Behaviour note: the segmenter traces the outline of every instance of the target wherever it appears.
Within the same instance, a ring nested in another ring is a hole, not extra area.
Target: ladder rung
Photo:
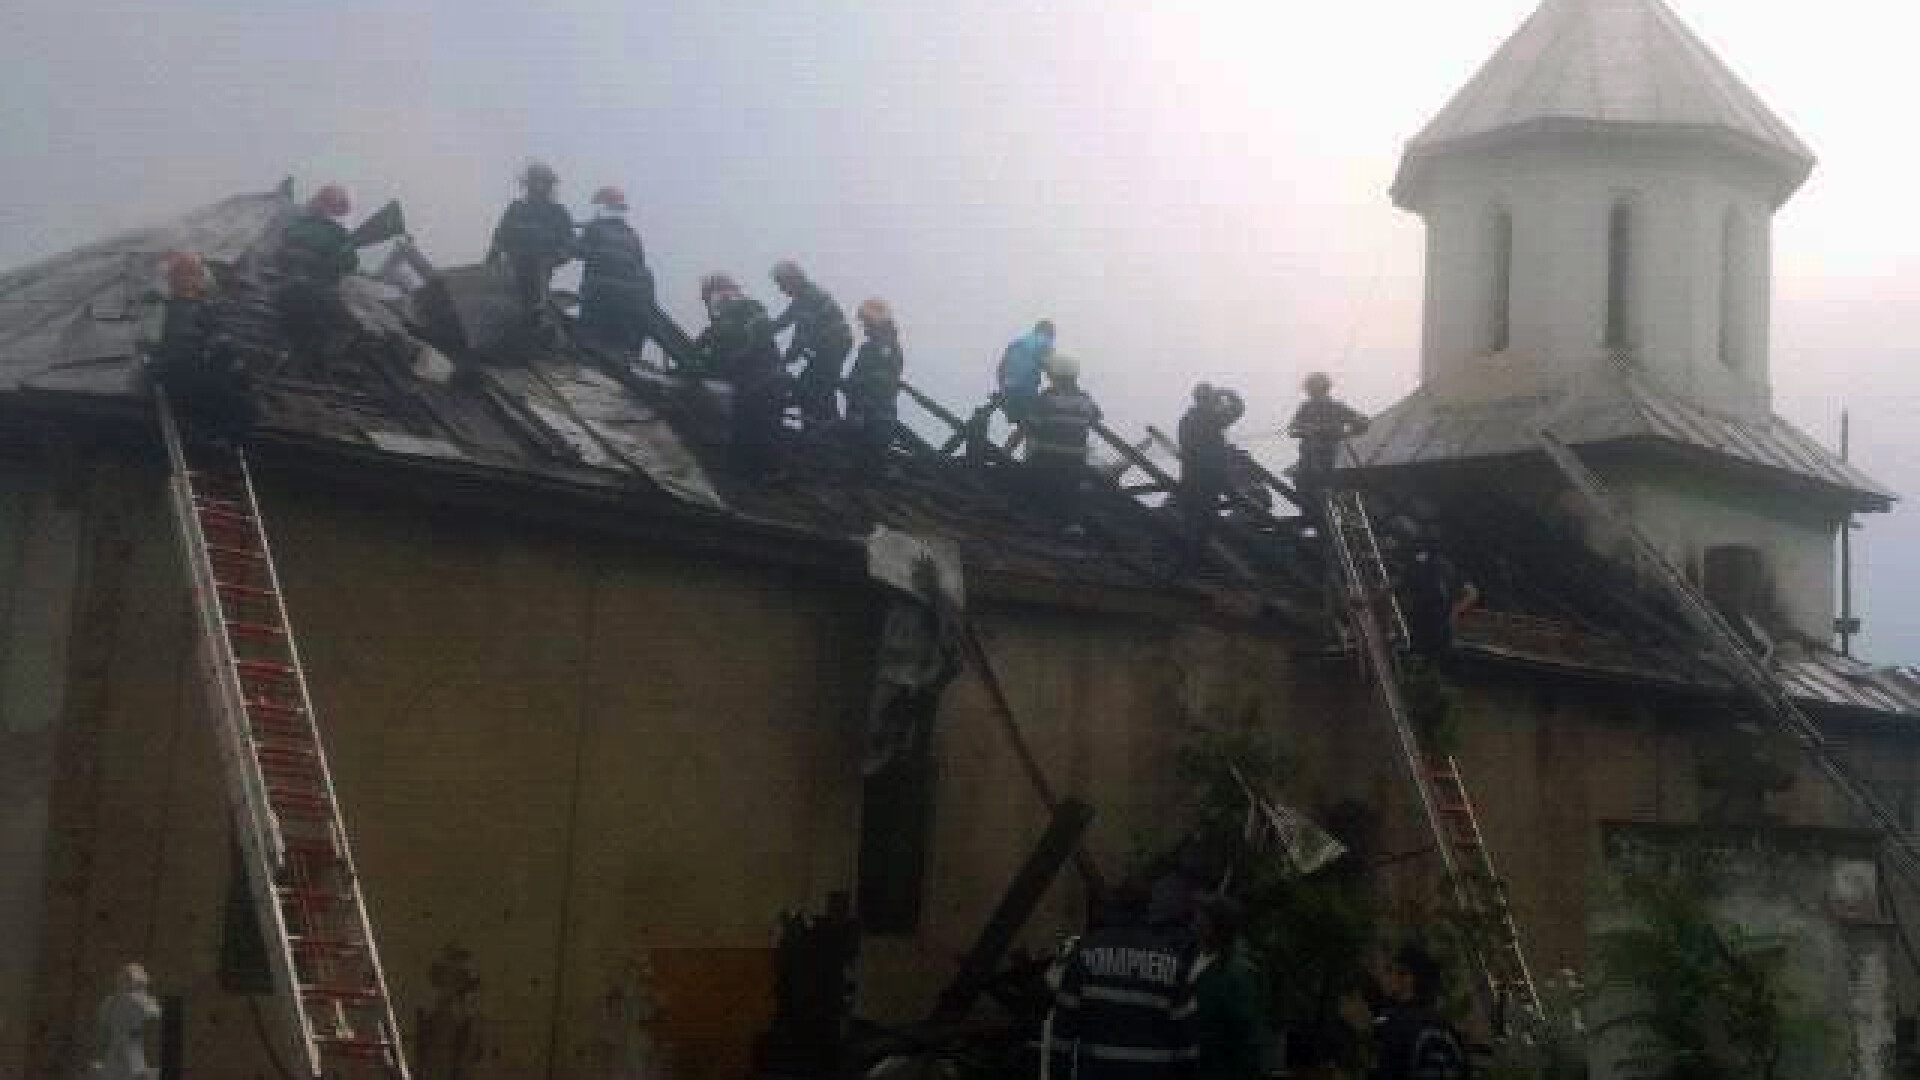
[[[285,683],[293,681],[297,673],[290,664],[278,661],[248,659],[236,661],[236,665],[243,677],[251,677],[278,683]]]
[[[196,513],[203,523],[232,527],[245,527],[250,529],[258,524],[255,518],[241,510],[227,508],[228,504],[213,504],[196,497],[195,502]]]
[[[229,634],[237,637],[254,640],[280,640],[286,637],[286,631],[281,627],[269,624],[231,620],[227,620],[225,625]]]
[[[333,1001],[359,1001],[376,1000],[381,996],[377,987],[361,986],[345,986],[338,984],[303,984],[300,989],[302,998],[312,998]]]
[[[215,586],[222,593],[231,594],[240,599],[259,600],[267,600],[276,598],[277,594],[270,589],[262,587],[231,582],[216,581]]]

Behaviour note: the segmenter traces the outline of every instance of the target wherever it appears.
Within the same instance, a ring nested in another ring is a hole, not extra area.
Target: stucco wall
[[[1705,550],[1725,544],[1751,546],[1761,551],[1776,612],[1807,639],[1824,643],[1831,640],[1836,609],[1835,550],[1838,519],[1817,504],[1799,502],[1670,473],[1654,477],[1639,475],[1623,486],[1629,511],[1636,524],[1676,566],[1685,568],[1699,582]]]
[[[1763,414],[1771,399],[1768,354],[1771,207],[1763,186],[1731,162],[1623,141],[1618,143],[1543,145],[1439,163],[1420,210],[1427,226],[1427,278],[1423,341],[1423,382],[1441,387],[1488,353],[1487,318],[1495,273],[1494,216],[1504,210],[1513,221],[1509,352],[1537,364],[1549,378],[1564,379],[1601,359],[1607,318],[1609,214],[1616,202],[1632,206],[1628,343],[1665,385],[1711,409],[1747,416]],[[1727,211],[1734,209],[1747,254],[1735,275],[1736,367],[1722,361],[1720,349],[1722,255]]]
[[[846,584],[497,520],[268,481],[266,511],[397,1004],[410,1038],[434,1008],[469,1023],[473,1076],[598,1075],[636,1042],[634,1001],[651,991],[664,1013],[654,1033],[679,1051],[683,1077],[737,1073],[750,1038],[765,1022],[775,917],[854,882],[862,721],[877,615],[870,593]],[[30,998],[7,1025],[44,1024],[34,1075],[64,1067],[117,963],[144,959],[160,992],[186,998],[188,1066],[199,1075],[267,1074],[249,1002],[220,991],[217,964],[231,841],[190,651],[191,621],[155,462],[104,461],[54,485],[77,540],[70,653],[42,675],[65,690],[48,755],[45,927]],[[1091,847],[1110,878],[1179,829],[1172,759],[1191,725],[1254,721],[1278,731],[1300,765],[1289,795],[1305,808],[1357,796],[1383,812],[1392,915],[1412,921],[1429,905],[1437,873],[1389,733],[1352,661],[1299,659],[1283,634],[981,603],[977,614],[1026,736],[1058,788],[1096,805]],[[1582,894],[1598,857],[1597,821],[1693,821],[1699,809],[1696,718],[1641,691],[1464,667],[1461,759],[1539,970],[1584,962]],[[865,943],[861,1011],[886,1020],[922,1015],[1046,822],[972,674],[951,688],[936,728],[939,767],[924,918],[917,932]],[[1024,938],[1035,946],[1078,926],[1084,896],[1070,872],[1057,883]],[[1803,824],[1845,817],[1811,780],[1775,804]],[[461,951],[478,990],[454,1004],[432,971]],[[0,881],[26,881],[39,864],[8,847]]]

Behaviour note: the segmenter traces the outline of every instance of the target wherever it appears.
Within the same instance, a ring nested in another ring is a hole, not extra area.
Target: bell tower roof
[[[1713,144],[1757,160],[1775,174],[1780,202],[1792,194],[1809,175],[1815,159],[1806,146],[1680,19],[1664,0],[1546,0],[1407,147],[1391,192],[1397,204],[1410,209],[1432,161],[1461,152],[1488,150],[1535,136],[1587,133],[1678,136],[1700,144]]]

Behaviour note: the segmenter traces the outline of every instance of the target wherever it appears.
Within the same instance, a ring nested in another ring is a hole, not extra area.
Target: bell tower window
[[[1728,208],[1722,223],[1721,247],[1719,332],[1718,349],[1719,359],[1728,368],[1739,370],[1747,365],[1747,341],[1749,333],[1749,293],[1752,270],[1751,243],[1742,214],[1735,208]]]
[[[1492,216],[1489,228],[1490,251],[1487,318],[1486,351],[1490,354],[1504,352],[1510,345],[1510,314],[1513,256],[1513,219],[1510,211],[1498,208]]]
[[[1611,350],[1624,350],[1630,347],[1631,314],[1630,309],[1635,236],[1634,210],[1630,202],[1623,200],[1614,203],[1609,213],[1607,251],[1607,286],[1604,346]]]

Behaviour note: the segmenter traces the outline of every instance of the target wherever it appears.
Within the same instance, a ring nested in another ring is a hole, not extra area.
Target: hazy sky
[[[364,211],[397,196],[429,256],[448,264],[475,259],[525,157],[551,160],[579,216],[594,186],[624,184],[670,307],[692,317],[700,272],[731,269],[771,301],[764,268],[796,256],[849,307],[874,293],[891,299],[904,325],[911,377],[953,402],[978,399],[1003,341],[1042,314],[1061,323],[1063,349],[1084,358],[1087,384],[1125,431],[1174,421],[1194,380],[1226,381],[1250,394],[1243,438],[1281,424],[1306,370],[1328,368],[1352,403],[1377,412],[1416,385],[1422,241],[1419,223],[1385,197],[1400,149],[1532,9],[1532,0],[1378,0],[1368,3],[841,0],[730,2],[419,0],[285,4],[247,0],[6,0],[0,8],[0,225],[0,267],[13,265],[292,175],[305,191],[328,178],[348,182]],[[1912,213],[1911,43],[1920,33],[1920,11],[1885,0],[1830,0],[1815,7],[1736,0],[1673,0],[1683,17],[1820,155],[1812,181],[1777,218],[1773,367],[1778,411],[1830,443],[1843,405],[1854,412],[1856,461],[1897,491],[1920,493],[1920,428],[1911,342],[1920,341],[1920,224]],[[1907,511],[1870,519],[1860,544],[1869,655],[1920,663],[1920,528]]]

